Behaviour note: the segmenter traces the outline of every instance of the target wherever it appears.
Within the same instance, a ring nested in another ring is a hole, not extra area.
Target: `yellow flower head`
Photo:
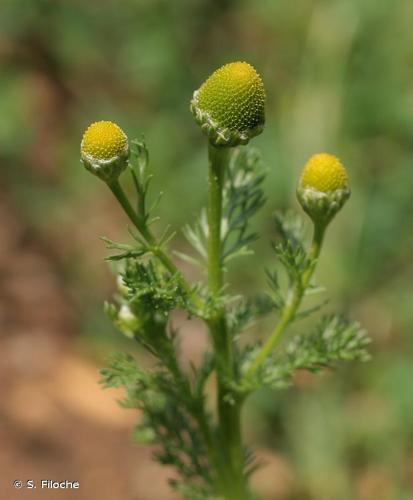
[[[251,129],[265,121],[265,90],[260,76],[253,66],[245,62],[235,62],[224,65],[212,74],[199,89],[198,98],[198,105],[200,109],[208,113],[221,127],[240,131]]]
[[[311,157],[305,166],[300,181],[300,186],[304,188],[311,188],[322,193],[326,193],[342,189],[346,189],[348,186],[348,178],[346,170],[338,158],[333,155],[325,153],[320,153]]]
[[[320,224],[326,226],[343,206],[350,196],[350,191],[347,173],[344,167],[337,157],[326,153],[321,153],[312,156],[305,166],[298,185],[297,194],[299,202],[315,224]]]
[[[99,121],[91,124],[84,133],[81,145],[81,149],[82,155],[86,155],[97,160],[108,160],[122,155],[127,147],[128,140],[126,135],[118,125],[110,121]]]
[[[208,135],[210,142],[216,146],[235,146],[239,144],[247,144],[251,138],[262,132],[265,120],[265,90],[260,76],[253,66],[245,62],[234,62],[225,65],[218,69],[208,78],[194,94],[191,104],[191,111],[204,133]]]
[[[127,166],[129,155],[129,148],[128,139],[126,135],[120,127],[114,123],[109,121],[99,121],[91,124],[84,133],[81,143],[81,160],[85,168],[104,181],[108,183],[115,181]]]

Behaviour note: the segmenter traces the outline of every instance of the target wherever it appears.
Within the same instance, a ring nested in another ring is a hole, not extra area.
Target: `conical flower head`
[[[260,76],[253,66],[245,62],[235,62],[224,65],[213,73],[194,94],[191,107],[196,119],[215,145],[232,146],[238,144],[245,144],[253,137],[262,132],[265,120],[265,89]]]
[[[116,124],[110,121],[99,121],[91,124],[84,133],[81,144],[81,158],[85,167],[94,174],[106,182],[114,181],[126,167],[129,154],[128,138],[121,128]]]
[[[319,221],[327,224],[342,207],[350,195],[350,190],[348,182],[348,176],[345,168],[338,158],[333,155],[325,153],[320,153],[311,157],[304,167],[297,190],[297,196],[303,208],[315,222]]]
[[[338,158],[330,154],[324,153],[320,153],[311,157],[305,166],[300,181],[300,185],[304,187],[308,187],[318,191],[326,193],[334,191],[338,189],[344,189],[348,187],[348,176],[344,167]]]

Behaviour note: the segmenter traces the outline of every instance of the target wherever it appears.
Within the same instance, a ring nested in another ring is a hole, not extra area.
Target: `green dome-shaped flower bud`
[[[208,136],[211,143],[217,146],[234,146],[248,143],[250,139],[262,132],[265,120],[265,90],[260,76],[254,68],[246,62],[235,62],[224,65],[213,73],[194,94],[191,103],[191,110],[197,122]]]
[[[346,170],[338,158],[330,154],[324,153],[320,153],[311,157],[305,166],[302,173],[297,190],[297,197],[304,210],[308,213],[312,220],[326,225],[342,207],[350,195],[350,189],[348,183],[348,178]]]
[[[81,144],[81,159],[86,169],[87,169],[105,182],[109,183],[117,179],[128,164],[129,150],[128,139],[126,135],[120,127],[114,123],[109,121],[98,121],[90,125],[84,133]]]

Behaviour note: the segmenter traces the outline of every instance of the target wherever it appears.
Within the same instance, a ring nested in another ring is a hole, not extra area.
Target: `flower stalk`
[[[193,301],[195,306],[199,308],[202,303],[185,279],[180,271],[168,256],[163,250],[148,227],[145,219],[138,213],[134,210],[118,180],[119,179],[106,183],[128,217],[143,237],[148,245],[149,250],[161,261],[165,268],[172,274],[177,276],[179,283],[191,301]]]
[[[318,260],[321,250],[326,228],[325,224],[314,224],[312,243],[307,256],[307,265],[300,278],[295,284],[289,294],[289,300],[282,312],[280,319],[275,328],[249,367],[244,377],[244,381],[253,377],[265,361],[273,351],[279,339],[284,331],[293,320],[300,307],[305,292],[315,271]]]
[[[208,322],[214,349],[217,369],[217,399],[218,427],[217,436],[221,451],[221,459],[220,468],[217,472],[219,484],[226,499],[231,500],[245,500],[249,498],[244,475],[244,464],[240,423],[241,403],[228,397],[229,389],[229,382],[234,379],[234,357],[232,340],[228,330],[225,308],[220,305],[212,314]],[[209,143],[208,206],[207,212],[209,233],[208,238],[208,289],[210,297],[217,297],[222,292],[223,284],[223,268],[221,231],[223,187],[231,150],[227,147],[217,147]]]

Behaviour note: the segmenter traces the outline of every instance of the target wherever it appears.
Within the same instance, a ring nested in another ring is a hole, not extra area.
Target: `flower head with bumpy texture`
[[[252,66],[245,62],[235,62],[224,65],[213,73],[194,94],[191,104],[191,110],[203,130],[208,136],[212,144],[219,146],[234,146],[240,144],[246,144],[253,137],[262,132],[265,120],[265,89],[260,76]]]
[[[338,158],[332,155],[325,153],[321,153],[312,156],[305,166],[300,181],[300,185],[304,187],[308,187],[325,193],[348,187],[348,178],[346,170]]]
[[[91,124],[84,133],[81,144],[81,158],[85,167],[94,174],[106,182],[110,182],[117,179],[121,173],[126,167],[129,154],[128,138],[121,128],[116,124],[110,121],[99,121]]]
[[[325,153],[320,153],[311,157],[304,167],[297,190],[297,196],[303,208],[310,216],[314,222],[318,221],[327,224],[342,207],[350,195],[347,172],[338,158],[333,155]]]

